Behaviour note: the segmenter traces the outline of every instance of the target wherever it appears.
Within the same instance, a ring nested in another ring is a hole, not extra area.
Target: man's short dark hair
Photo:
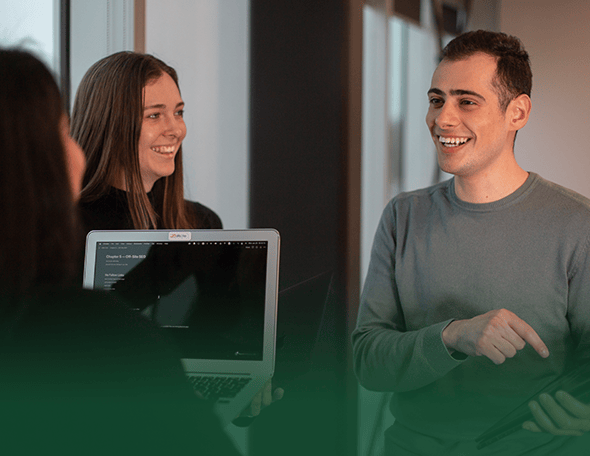
[[[505,112],[509,104],[513,99],[522,94],[531,95],[532,81],[532,74],[529,57],[522,43],[518,38],[504,33],[481,30],[462,34],[451,41],[443,50],[442,58],[452,61],[465,59],[479,52],[487,54],[497,59],[496,76],[493,83],[498,92],[500,108]]]

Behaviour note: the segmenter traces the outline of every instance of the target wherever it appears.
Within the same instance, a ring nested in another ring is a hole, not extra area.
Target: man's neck
[[[466,202],[477,204],[482,204],[497,201],[511,194],[524,184],[530,174],[517,165],[508,172],[504,172],[498,175],[491,173],[486,175],[470,176],[455,176],[455,191],[458,198]]]

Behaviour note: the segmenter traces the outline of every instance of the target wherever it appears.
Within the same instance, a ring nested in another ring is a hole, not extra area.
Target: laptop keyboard
[[[219,399],[229,399],[234,397],[251,381],[251,377],[232,377],[218,376],[214,377],[210,376],[191,376],[187,378],[195,390],[199,393],[206,399],[216,400]]]

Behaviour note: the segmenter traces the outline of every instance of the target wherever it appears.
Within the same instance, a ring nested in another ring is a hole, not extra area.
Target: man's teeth
[[[162,146],[158,147],[152,147],[151,150],[158,153],[170,153],[174,152],[175,148],[175,146]]]
[[[470,139],[468,138],[447,138],[440,136],[439,137],[439,141],[443,144],[448,147],[455,147],[461,145],[465,143]]]

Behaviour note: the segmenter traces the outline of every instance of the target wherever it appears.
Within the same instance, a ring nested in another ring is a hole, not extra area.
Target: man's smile
[[[462,137],[448,137],[438,136],[438,140],[443,146],[448,147],[455,147],[460,146],[468,142],[472,138]]]

